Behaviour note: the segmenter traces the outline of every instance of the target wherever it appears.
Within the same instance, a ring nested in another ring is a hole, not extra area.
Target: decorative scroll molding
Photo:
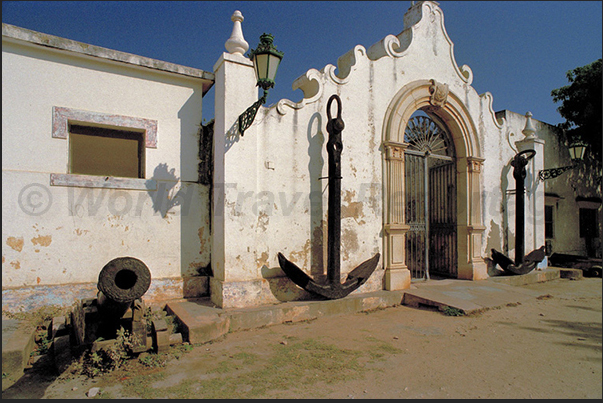
[[[493,108],[493,96],[490,92],[486,92],[480,95],[481,99],[486,101],[488,110],[489,111],[492,118],[492,120],[494,124],[497,128],[502,129],[504,124],[504,120],[503,118],[501,122],[496,118],[496,114]]]
[[[430,79],[431,85],[429,88],[429,92],[431,93],[430,104],[435,107],[442,107],[445,105],[449,92],[449,88],[447,84],[439,83],[434,79]]]
[[[304,92],[304,97],[300,102],[295,103],[287,99],[283,99],[278,102],[276,108],[277,112],[281,115],[285,115],[288,111],[285,107],[293,109],[301,109],[306,105],[317,101],[322,95],[325,81],[329,80],[336,85],[343,85],[349,82],[351,74],[356,68],[358,61],[363,58],[367,59],[366,50],[362,45],[358,45],[338,59],[337,67],[331,64],[329,64],[320,71],[313,69],[308,70],[305,75],[301,76],[295,80],[292,86],[293,90],[300,89]],[[340,72],[335,74],[336,69]]]
[[[380,41],[372,45],[367,51],[367,55],[369,59],[374,61],[384,57],[399,58],[405,55],[412,39],[412,29],[406,29],[398,36],[390,34],[388,35]]]
[[[329,79],[336,84],[340,85],[345,84],[349,81],[351,73],[355,70],[359,61],[367,58],[367,53],[365,48],[360,45],[356,45],[354,48],[338,58],[337,62],[337,66],[339,73],[335,75],[335,67],[330,64],[323,69],[328,75]]]
[[[296,110],[302,108],[306,105],[317,101],[323,93],[323,86],[321,82],[323,78],[323,73],[315,69],[309,69],[305,75],[301,76],[295,80],[292,86],[293,90],[300,89],[304,92],[304,98],[299,103],[295,103],[287,99],[282,99],[277,103],[276,110],[280,115],[284,115],[289,111],[284,107],[288,107]]]

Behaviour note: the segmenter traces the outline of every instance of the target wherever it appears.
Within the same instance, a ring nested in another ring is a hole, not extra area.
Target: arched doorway
[[[405,171],[406,219],[409,229],[406,235],[406,265],[410,271],[412,279],[429,279],[434,276],[457,277],[456,194],[456,165],[454,143],[444,124],[435,116],[431,117],[423,111],[416,111],[409,120],[404,132],[404,142],[409,145],[405,150]]]
[[[447,162],[454,162],[454,167],[442,168],[451,170],[454,177],[444,184],[436,185],[432,192],[438,192],[450,203],[455,202],[453,213],[455,220],[441,223],[454,229],[456,248],[452,247],[450,256],[444,258],[454,263],[443,270],[445,275],[463,279],[477,280],[487,278],[487,267],[482,257],[482,238],[485,228],[482,223],[482,168],[483,160],[475,121],[461,98],[449,90],[447,85],[431,80],[417,80],[406,85],[393,97],[385,115],[383,131],[384,235],[384,263],[385,267],[384,286],[387,290],[405,289],[410,287],[412,276],[407,257],[412,251],[408,250],[412,220],[407,220],[407,156],[412,155],[412,142],[405,140],[406,130],[410,121],[421,111],[445,133],[451,147],[438,156],[452,158]],[[440,158],[427,157],[427,172],[438,166],[437,161],[432,167],[430,160],[436,161]],[[433,184],[439,179],[446,181],[443,174],[434,171]],[[424,257],[424,262],[434,263],[433,253],[432,258]],[[438,208],[437,203],[431,210],[431,217]],[[417,248],[422,250],[425,257],[425,248]],[[415,273],[414,278],[422,274]],[[441,158],[444,165],[446,158]],[[434,245],[440,241],[434,240]]]

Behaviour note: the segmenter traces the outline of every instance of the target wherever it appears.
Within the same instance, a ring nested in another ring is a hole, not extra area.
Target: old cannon
[[[153,347],[159,350],[159,346],[169,345],[167,329],[163,324],[153,322],[153,337],[147,337],[147,321],[144,314],[145,306],[141,298],[149,289],[151,282],[151,274],[148,268],[141,260],[131,257],[120,257],[112,260],[105,265],[100,272],[97,285],[98,291],[96,298],[83,299],[79,305],[72,311],[72,322],[75,345],[89,345],[99,340],[110,340],[115,338],[118,330],[122,328],[128,331],[132,336],[133,342],[132,352],[136,353],[149,350]]]

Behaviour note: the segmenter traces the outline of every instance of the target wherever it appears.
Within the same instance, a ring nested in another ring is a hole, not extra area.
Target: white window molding
[[[157,121],[149,119],[120,115],[86,111],[63,107],[53,106],[52,113],[52,138],[69,140],[69,128],[70,124],[130,131],[142,131],[145,148],[157,148]],[[86,175],[66,173],[50,173],[50,186],[57,186],[120,189],[153,191],[157,189],[156,181],[143,178],[125,178],[119,177]]]
[[[69,174],[62,174],[50,173],[50,185],[53,186],[79,187],[94,188],[100,188],[121,189],[132,190],[157,191],[157,184],[155,180],[149,179],[125,178]]]
[[[69,124],[73,123],[85,125],[98,126],[109,128],[135,130],[143,130],[145,134],[145,146],[148,148],[157,148],[157,121],[155,120],[127,116],[78,110],[64,107],[53,106],[52,117],[52,138],[68,139],[69,133]]]

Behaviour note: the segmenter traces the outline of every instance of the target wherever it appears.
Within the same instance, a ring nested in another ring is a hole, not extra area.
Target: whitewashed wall
[[[384,139],[396,137],[385,125],[386,116],[397,94],[418,81],[434,79],[449,86],[450,93],[470,116],[472,138],[458,139],[459,145],[472,150],[473,156],[484,158],[480,192],[481,220],[485,227],[480,248],[482,259],[490,256],[489,248],[501,249],[507,211],[502,208],[502,200],[512,174],[502,172],[516,152],[517,146],[509,142],[507,133],[518,129],[496,119],[492,106],[492,95],[488,93],[480,95],[471,87],[472,73],[468,66],[458,67],[454,58],[453,45],[444,28],[442,10],[433,2],[425,1],[412,6],[404,16],[404,29],[398,36],[390,35],[367,49],[359,45],[338,59],[337,66],[327,65],[320,71],[312,69],[293,83],[293,89],[301,88],[305,98],[296,104],[288,100],[281,100],[271,107],[260,109],[254,123],[242,137],[237,133],[236,117],[258,98],[251,63],[228,61],[233,55],[225,54],[215,68],[217,94],[226,94],[224,98],[216,97],[216,171],[221,172],[215,183],[214,202],[223,198],[224,218],[214,229],[226,242],[223,250],[212,258],[214,272],[221,273],[212,284],[212,300],[225,306],[243,306],[304,297],[296,286],[292,286],[279,268],[277,257],[279,251],[316,279],[325,274],[326,244],[327,183],[318,179],[327,176],[326,129],[327,118],[326,105],[330,95],[338,94],[342,99],[344,123],[342,165],[342,273],[346,273],[377,252],[383,253],[379,268],[383,268],[384,190]],[[357,293],[382,289],[383,270],[379,269]],[[542,154],[535,159],[536,164],[542,164]],[[235,104],[231,98],[235,92],[239,95]],[[222,238],[213,238],[214,244],[220,244]],[[483,278],[484,273],[473,278]]]
[[[53,49],[3,35],[2,68],[3,95],[2,100],[2,251],[3,305],[18,293],[15,287],[61,285],[96,282],[101,268],[114,257],[129,256],[141,259],[150,269],[157,295],[183,292],[183,277],[198,276],[197,269],[207,266],[210,258],[209,239],[209,189],[198,183],[198,154],[203,92],[211,81],[115,61],[59,49]],[[150,186],[138,190],[123,188],[105,189],[82,187],[49,186],[51,174],[68,174],[68,139],[53,138],[53,107],[63,107],[103,115],[117,115],[157,121],[157,148],[146,148],[145,180],[137,180]],[[69,291],[52,291],[43,303],[62,302],[70,297]],[[207,287],[192,280],[188,292],[207,292]],[[75,42],[43,35],[64,48]],[[31,35],[29,31],[9,27],[13,33]],[[173,279],[175,283],[162,283],[158,279]],[[151,60],[128,55],[139,61]],[[98,48],[110,55],[114,51]],[[36,298],[45,293],[41,287]]]

